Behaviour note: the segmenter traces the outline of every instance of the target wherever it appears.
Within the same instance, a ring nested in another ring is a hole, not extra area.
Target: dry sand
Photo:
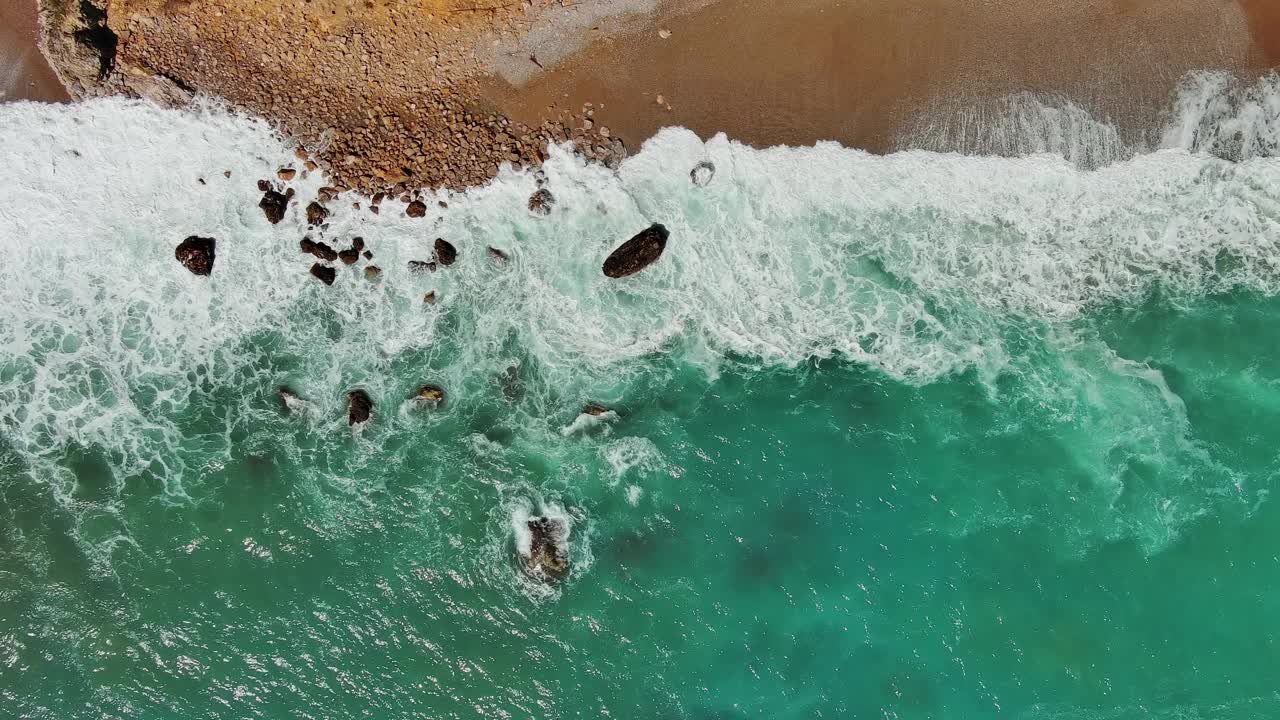
[[[69,96],[37,47],[36,9],[34,0],[0,0],[0,101],[29,100],[60,102],[68,100]]]
[[[593,102],[599,118],[633,147],[664,125],[683,125],[706,137],[720,131],[754,145],[805,144],[828,138],[876,152],[913,144],[907,130],[923,111],[935,116],[993,102],[1012,93],[1027,91],[1064,97],[1125,128],[1149,127],[1164,108],[1178,80],[1189,70],[1223,68],[1246,74],[1275,64],[1280,53],[1280,0],[1165,0],[726,0],[684,12],[685,1],[668,0],[659,11],[627,32],[603,33],[584,50],[527,79],[492,78],[485,91],[515,119],[529,122],[548,113],[548,107],[575,109]]]

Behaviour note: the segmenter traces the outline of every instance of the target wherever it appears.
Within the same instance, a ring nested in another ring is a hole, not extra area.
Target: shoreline
[[[71,96],[40,48],[41,28],[35,0],[12,0],[0,8],[0,102],[27,100],[47,102],[69,102]]]
[[[60,16],[44,46],[65,85],[41,86],[62,98],[125,93],[179,106],[196,94],[208,94],[277,124],[331,174],[336,187],[400,195],[424,188],[460,189],[486,182],[504,162],[533,167],[546,157],[547,144],[573,141],[583,156],[613,166],[664,126],[681,125],[706,138],[720,132],[753,147],[837,142],[878,154],[914,148],[1000,154],[1002,148],[964,135],[1004,111],[1009,97],[1024,93],[1079,107],[1134,142],[1155,131],[1180,80],[1194,70],[1225,70],[1247,80],[1280,66],[1280,7],[1263,0],[1059,0],[1033,5],[1017,0],[799,0],[783,4],[744,0],[534,0],[524,5],[487,5],[461,0],[424,0],[412,8],[372,2],[355,11],[339,0],[318,0],[303,7],[265,7],[240,0],[192,0],[179,8],[153,0],[96,0],[101,16]],[[89,30],[107,35],[108,51],[83,41]],[[35,30],[9,49],[32,52]]]

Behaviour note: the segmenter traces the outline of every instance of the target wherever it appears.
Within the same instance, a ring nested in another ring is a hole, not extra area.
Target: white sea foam
[[[616,173],[556,150],[544,169],[557,202],[549,218],[532,217],[524,208],[535,178],[507,168],[493,184],[454,196],[420,220],[407,218],[393,201],[378,216],[352,208],[353,194],[334,202],[326,241],[338,246],[361,234],[384,272],[377,283],[342,265],[333,288],[311,279],[296,243],[306,231],[300,210],[324,181],[315,173],[294,183],[300,203],[279,226],[264,221],[255,181],[294,161],[286,142],[263,123],[213,108],[179,112],[114,98],[67,106],[16,104],[1,107],[0,248],[0,429],[18,452],[31,461],[70,445],[99,449],[121,478],[151,467],[179,494],[184,469],[176,417],[200,396],[229,392],[255,413],[254,397],[287,382],[336,428],[342,424],[346,390],[364,386],[379,408],[397,407],[422,379],[395,373],[400,360],[432,366],[432,378],[461,403],[504,369],[510,342],[519,344],[538,376],[531,386],[577,397],[621,397],[646,371],[638,359],[665,352],[712,369],[728,355],[788,366],[837,353],[906,382],[925,383],[969,367],[994,375],[1009,362],[998,332],[1009,317],[1067,324],[1093,305],[1137,298],[1158,283],[1172,293],[1195,294],[1242,286],[1273,294],[1280,288],[1280,164],[1274,157],[1280,90],[1274,77],[1247,88],[1213,86],[1215,75],[1189,80],[1164,140],[1172,146],[1086,172],[1055,154],[1000,159],[912,151],[884,157],[838,147],[750,149],[720,135],[705,142],[683,128],[662,130]],[[603,277],[599,264],[614,246],[654,221],[672,231],[665,255],[653,268],[621,281]],[[195,278],[173,259],[173,247],[191,233],[218,239],[213,276]],[[1087,122],[1068,108],[1060,123],[1038,124],[1015,112],[1008,128],[1030,128],[1029,150],[1063,150],[1060,143],[1034,140]],[[429,257],[436,236],[449,238],[462,252],[457,265],[426,276],[410,275],[406,262]],[[1110,134],[1094,127],[1070,142],[1086,157],[1111,158]],[[1239,164],[1213,157],[1225,134],[1246,138]],[[715,163],[715,183],[695,188],[688,171],[702,159]],[[512,261],[499,265],[486,257],[489,244],[508,251]],[[416,414],[390,412],[384,423],[412,423]],[[439,293],[434,307],[421,303],[427,289]]]

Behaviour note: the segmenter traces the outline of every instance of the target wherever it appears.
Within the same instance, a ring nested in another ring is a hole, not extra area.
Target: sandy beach
[[[215,96],[275,121],[316,153],[338,185],[369,190],[439,186],[460,188],[486,181],[505,162],[537,164],[549,144],[571,140],[589,158],[613,164],[663,126],[682,125],[705,137],[721,132],[752,145],[805,145],[828,139],[879,153],[914,148],[981,153],[1008,151],[968,132],[1006,114],[1008,98],[1021,94],[1061,106],[1070,104],[1115,127],[1125,141],[1149,141],[1180,80],[1195,70],[1227,70],[1245,79],[1280,65],[1280,5],[1270,0],[796,0],[530,0],[527,4],[429,0],[412,5],[372,3],[356,10],[340,0],[268,8],[239,0],[195,0],[179,5],[143,0],[96,1],[103,17],[58,22],[53,54],[76,97],[124,92],[177,103],[194,93]],[[35,49],[31,2],[3,10],[8,96],[58,100],[66,95]],[[100,79],[95,51],[66,30],[98,26],[110,30],[113,73]]]
[[[631,32],[600,37],[570,59],[525,78],[501,66],[487,89],[514,117],[524,120],[546,114],[550,107],[575,108],[588,101],[600,107],[612,130],[633,146],[664,125],[683,125],[706,137],[719,131],[754,145],[809,144],[826,138],[878,152],[917,146],[912,130],[925,112],[935,121],[955,112],[970,112],[1013,93],[1030,92],[1068,100],[1131,131],[1151,126],[1183,74],[1198,69],[1227,69],[1246,75],[1274,65],[1280,32],[1280,7],[1260,0],[1238,4],[1216,0],[1096,0],[1030,3],[1019,0],[798,0],[786,3],[723,0],[686,12],[672,2]]]
[[[36,12],[34,0],[8,0],[0,6],[0,101],[29,100],[59,102],[68,100],[69,96],[37,47],[37,31]]]

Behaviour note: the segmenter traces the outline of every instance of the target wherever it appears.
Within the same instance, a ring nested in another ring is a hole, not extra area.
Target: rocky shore
[[[198,95],[222,98],[235,106],[278,122],[332,178],[336,187],[369,193],[427,187],[462,188],[489,180],[505,162],[520,166],[540,163],[549,144],[573,141],[583,156],[614,166],[626,155],[625,144],[593,119],[594,108],[584,106],[529,125],[511,120],[486,102],[477,88],[486,68],[479,59],[481,48],[518,35],[541,13],[571,0],[422,0],[416,4],[370,0],[355,5],[336,0],[273,4],[223,0],[41,0],[45,52],[74,98],[119,94],[149,98],[168,105],[182,105]]]

